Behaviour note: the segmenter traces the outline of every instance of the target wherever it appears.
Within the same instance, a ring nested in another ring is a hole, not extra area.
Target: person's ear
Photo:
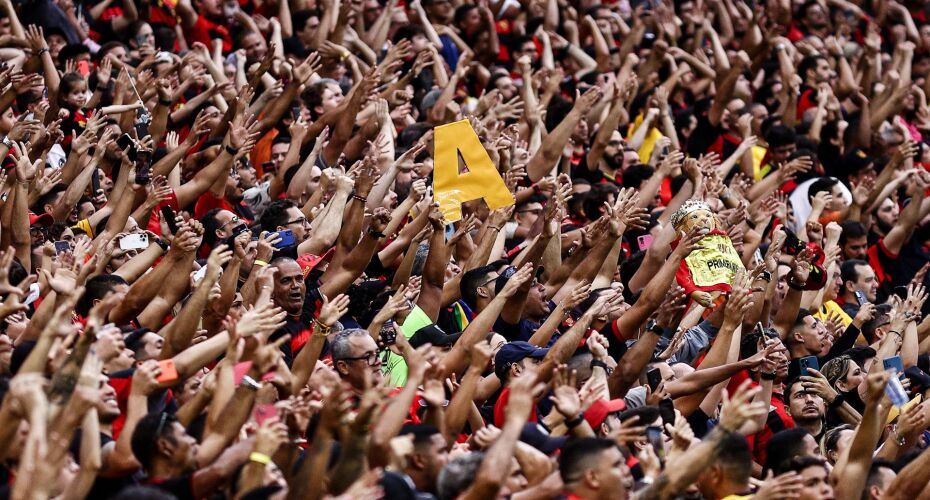
[[[419,453],[413,452],[408,457],[410,464],[414,467],[418,469],[425,469],[426,465],[426,461],[423,456],[423,455]]]
[[[510,371],[510,379],[512,379],[519,376],[522,371],[523,368],[520,362],[511,364]]]
[[[347,376],[349,372],[348,368],[348,364],[342,360],[338,360],[334,365],[338,373],[342,376]]]
[[[593,489],[597,490],[600,486],[600,482],[596,470],[592,469],[587,469],[583,476],[585,483]]]
[[[605,421],[601,423],[599,427],[600,429],[600,433],[605,436],[609,434],[611,430],[605,418]]]
[[[800,331],[796,331],[792,333],[792,337],[795,343],[802,344],[804,343],[803,335]]]
[[[174,445],[167,439],[159,437],[156,441],[157,452],[161,455],[169,458],[173,455],[174,449]]]
[[[476,288],[476,295],[481,298],[490,298],[490,294],[488,291],[487,287],[483,286]]]

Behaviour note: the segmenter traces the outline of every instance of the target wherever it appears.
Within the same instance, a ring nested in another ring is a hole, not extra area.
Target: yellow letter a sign
[[[462,219],[461,203],[483,198],[491,210],[512,205],[516,202],[467,119],[435,127],[434,186],[434,192],[445,221],[452,222]],[[469,172],[459,174],[457,153],[461,155]]]

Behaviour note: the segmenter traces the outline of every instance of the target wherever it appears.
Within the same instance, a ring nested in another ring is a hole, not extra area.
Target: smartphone
[[[63,241],[58,241],[54,242],[54,246],[56,251],[56,254],[60,254],[66,252],[70,252],[72,249],[70,243],[67,241],[61,240]]]
[[[120,150],[124,150],[128,147],[134,146],[135,142],[129,134],[124,133],[117,139],[116,143]]]
[[[893,288],[893,293],[903,300],[906,300],[908,295],[908,291],[906,286],[897,286]]]
[[[101,191],[100,174],[99,169],[95,168],[94,172],[93,172],[91,181],[92,185],[92,195],[95,196]]]
[[[262,425],[265,421],[278,415],[278,409],[272,404],[264,404],[266,405],[261,405],[255,408],[254,415],[255,420],[258,425]]]
[[[151,181],[151,153],[140,149],[137,153],[136,164],[136,184],[143,186],[148,185]]]
[[[125,250],[139,250],[149,248],[148,233],[136,233],[125,236],[119,241],[120,249]]]
[[[288,247],[294,245],[296,241],[292,230],[286,229],[277,233],[281,241],[274,245],[274,247],[279,249]]]
[[[176,215],[172,208],[167,205],[163,205],[160,210],[162,217],[166,224],[169,230],[173,234],[177,234],[178,228],[176,221]]]
[[[801,375],[812,376],[814,375],[809,372],[809,369],[820,370],[819,362],[816,356],[806,356],[799,359],[799,365],[801,369]]]
[[[861,290],[856,290],[854,293],[856,299],[859,306],[860,305],[861,306],[869,302],[865,295]]]
[[[883,360],[883,366],[885,370],[894,369],[896,370],[896,374],[899,375],[903,373],[904,371],[902,359],[899,355],[896,355],[891,357],[885,358]]]
[[[651,245],[653,241],[653,236],[649,234],[645,234],[637,237],[638,247],[640,251],[646,251]]]
[[[382,327],[380,331],[379,338],[381,344],[386,347],[395,344],[397,335],[393,320],[388,320]]]
[[[179,379],[179,375],[173,359],[168,359],[159,361],[160,374],[156,380],[160,383],[172,382]]]
[[[661,427],[655,426],[649,426],[646,430],[646,435],[648,443],[652,445],[654,451],[660,460],[664,459],[665,451],[663,433]]]
[[[293,121],[298,121],[301,115],[301,107],[298,105],[296,105],[291,107],[291,116]]]
[[[659,401],[659,409],[660,415],[662,419],[665,424],[675,425],[675,421],[676,417],[673,401],[670,397]]]
[[[764,338],[766,336],[764,327],[763,326],[761,322],[757,322],[754,329],[755,331],[759,336]]]
[[[659,384],[662,382],[662,378],[660,370],[657,368],[652,368],[647,373],[647,382],[652,392],[656,391]]]
[[[77,64],[77,72],[82,76],[86,78],[91,72],[90,65],[89,61],[79,61]]]

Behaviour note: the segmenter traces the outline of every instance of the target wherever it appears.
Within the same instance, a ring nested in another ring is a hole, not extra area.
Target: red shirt
[[[185,28],[184,33],[185,38],[191,43],[199,41],[208,47],[212,46],[211,39],[220,38],[223,44],[222,49],[224,53],[231,51],[233,46],[230,34],[228,30],[225,26],[215,23],[200,15],[193,26],[189,28]]]
[[[505,414],[505,410],[509,397],[510,387],[505,387],[502,391],[494,407],[494,425],[500,428],[502,427],[506,419]],[[530,422],[537,422],[537,416],[536,409],[534,404],[531,410],[528,420]]]

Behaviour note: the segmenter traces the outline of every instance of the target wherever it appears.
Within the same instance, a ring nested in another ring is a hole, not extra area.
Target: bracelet
[[[776,379],[776,373],[774,372],[760,372],[760,376],[762,380],[773,381]]]
[[[155,238],[155,243],[161,248],[163,252],[167,252],[168,251],[170,247],[169,243],[160,238]]]
[[[897,425],[893,426],[891,430],[896,442],[899,447],[905,446],[906,442],[905,438],[899,436],[897,432],[896,426]]]
[[[263,453],[257,452],[251,452],[248,459],[252,462],[261,463],[259,464],[268,465],[272,461],[270,456]]]
[[[566,426],[570,429],[574,428],[581,424],[584,420],[583,412],[570,419],[566,419],[564,422]]]
[[[315,318],[313,319],[314,327],[314,334],[319,334],[323,336],[327,336],[331,332],[332,328],[331,326],[328,326],[319,321],[319,320]]]
[[[903,335],[899,332],[895,331],[891,330],[893,331],[889,331],[889,333],[895,334],[898,338],[903,338]]]
[[[225,151],[232,156],[236,156],[239,152],[239,148],[232,148],[231,146],[227,145],[225,147]]]
[[[806,286],[806,283],[795,283],[793,276],[792,278],[788,280],[788,286],[793,289],[801,291],[803,291],[805,286]]]
[[[384,233],[380,231],[377,231],[371,228],[368,228],[368,234],[373,237],[378,239],[382,239],[386,237]]]
[[[367,197],[363,197],[356,194],[353,194],[352,198],[363,203],[367,203]]]
[[[167,107],[171,107],[174,103],[173,101],[169,100],[167,100],[159,99],[158,102],[160,104]]]
[[[269,265],[266,261],[258,259],[255,259],[254,262],[255,265],[257,265],[261,267],[265,267]]]
[[[488,227],[491,229],[493,229],[499,232],[500,230],[501,232],[501,227],[497,226],[489,225]]]
[[[834,409],[840,406],[844,403],[844,396],[842,393],[838,393],[836,397],[835,397],[833,401],[829,402],[828,407],[828,408],[833,409]]]
[[[49,52],[49,48],[40,48],[36,54],[36,55],[41,57],[44,54]]]
[[[591,364],[590,362],[590,367],[592,370],[596,367],[598,367],[602,368],[606,372],[608,368],[607,364],[604,361],[596,359],[592,359]]]

